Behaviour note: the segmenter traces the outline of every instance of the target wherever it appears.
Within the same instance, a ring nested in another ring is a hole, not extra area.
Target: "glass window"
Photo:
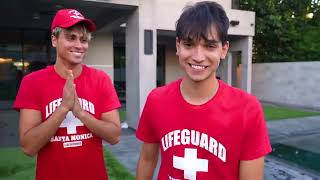
[[[12,105],[18,91],[23,76],[36,70],[42,69],[53,61],[50,61],[51,57],[50,38],[48,31],[42,30],[0,30],[0,109],[12,109]]]
[[[126,100],[126,79],[125,81],[126,76],[126,72],[125,51],[125,47],[123,46],[114,46],[114,85],[118,95],[119,99],[120,100],[122,104],[124,104]]]

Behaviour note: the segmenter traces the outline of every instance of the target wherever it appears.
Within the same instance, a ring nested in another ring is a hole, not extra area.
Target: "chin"
[[[212,77],[216,77],[209,74],[196,75],[188,74],[187,74],[188,79],[189,79],[194,82],[198,83],[214,78]]]
[[[189,79],[194,82],[197,82],[198,83],[203,81],[209,78],[204,77],[200,77],[188,76],[188,80]]]
[[[70,61],[71,64],[76,65],[80,64],[84,61],[81,59],[76,59],[78,60],[74,60]]]

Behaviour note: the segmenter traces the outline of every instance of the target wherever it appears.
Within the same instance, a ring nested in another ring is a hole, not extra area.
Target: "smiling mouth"
[[[189,65],[192,69],[199,70],[203,70],[209,66],[199,65],[189,64]]]
[[[82,52],[71,51],[72,53],[78,56],[82,55],[84,53]]]

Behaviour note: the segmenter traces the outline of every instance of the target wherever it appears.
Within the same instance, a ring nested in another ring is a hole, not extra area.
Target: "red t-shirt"
[[[158,88],[152,91],[148,97],[144,108],[136,134],[137,138],[147,143],[159,143],[161,150],[161,165],[158,177],[159,180],[187,179],[198,180],[218,180],[222,179],[235,180],[239,180],[239,164],[240,160],[250,160],[258,158],[268,154],[271,150],[270,144],[263,112],[260,104],[256,98],[236,88],[231,87],[219,80],[219,88],[215,96],[205,104],[201,105],[192,105],[185,101],[180,92],[180,88],[181,79],[166,86]]]
[[[78,119],[70,111],[56,133],[51,139],[49,143],[42,148],[38,153],[37,159],[36,180],[43,180],[72,179],[83,180],[93,179],[98,180],[104,180],[108,179],[104,162],[103,153],[102,140],[94,134]],[[42,115],[42,121],[46,121],[55,110],[61,104],[63,90],[66,80],[60,77],[55,71],[53,65],[46,68],[32,73],[24,77],[14,104],[15,110],[24,109],[34,109],[40,111]],[[81,107],[97,119],[101,119],[101,114],[115,109],[121,107],[115,90],[109,77],[102,71],[91,68],[84,65],[81,74],[74,80]]]

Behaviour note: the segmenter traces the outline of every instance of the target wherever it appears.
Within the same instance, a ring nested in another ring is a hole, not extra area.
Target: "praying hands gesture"
[[[64,86],[61,105],[64,109],[68,111],[72,111],[73,115],[77,118],[92,132],[97,135],[111,144],[114,144],[118,142],[120,138],[120,120],[119,115],[117,110],[113,110],[109,112],[102,113],[100,121],[94,117],[94,116],[87,112],[81,107],[76,90],[76,86],[74,83],[74,76],[71,70],[68,69],[66,82]]]
[[[62,101],[61,106],[68,110],[68,111],[72,111],[73,114],[78,118],[84,114],[84,112],[80,105],[78,98],[78,96],[76,90],[76,86],[74,83],[74,77],[72,71],[73,70],[69,70],[67,75],[67,79],[63,89]]]

